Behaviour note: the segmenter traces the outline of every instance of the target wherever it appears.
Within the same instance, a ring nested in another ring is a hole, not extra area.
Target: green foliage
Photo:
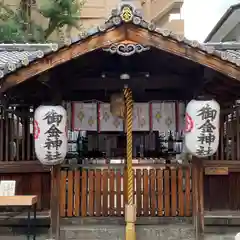
[[[38,9],[37,10],[42,16],[48,19],[48,26],[45,30],[40,24],[29,18],[27,14],[23,3],[27,0],[22,0],[22,1],[18,10],[14,11],[7,5],[0,1],[0,42],[9,43],[17,42],[20,43],[26,42],[39,43],[43,43],[48,41],[50,35],[56,30],[66,26],[69,32],[72,28],[81,29],[79,24],[80,16],[80,12],[83,6],[84,0],[78,3],[74,0],[49,0]]]

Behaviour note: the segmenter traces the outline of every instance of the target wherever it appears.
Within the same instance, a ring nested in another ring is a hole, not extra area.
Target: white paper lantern
[[[204,158],[213,155],[217,150],[219,143],[219,127],[220,111],[220,107],[218,103],[214,100],[204,101],[193,100],[188,103],[186,110],[186,117],[185,142],[187,150],[193,155],[200,158]]]
[[[65,109],[61,106],[40,106],[35,110],[34,119],[34,129],[35,149],[36,155],[40,162],[45,165],[52,165],[61,164],[66,156],[67,150],[67,143],[68,145],[67,136],[67,114]]]
[[[237,233],[235,236],[235,240],[240,240],[240,233]]]

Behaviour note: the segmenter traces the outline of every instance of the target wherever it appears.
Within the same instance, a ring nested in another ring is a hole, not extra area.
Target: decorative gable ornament
[[[215,100],[201,101],[195,100],[191,100],[188,104],[186,108],[185,131],[185,142],[187,150],[193,155],[200,158],[204,158],[215,154],[218,148],[219,142],[219,133],[220,111],[220,106]]]
[[[67,114],[65,109],[61,106],[40,106],[35,110],[34,117],[34,129],[35,151],[36,155],[40,162],[45,165],[54,165],[61,164],[64,160],[66,156],[67,152],[67,143],[68,145],[67,136]]]
[[[134,14],[133,16],[133,12],[131,6],[125,5],[124,7],[123,5],[120,16],[122,20],[122,21],[127,22],[128,22],[132,21]]]
[[[108,47],[104,48],[101,49],[106,52],[110,52],[112,54],[118,54],[118,55],[127,57],[128,56],[132,56],[133,54],[140,53],[146,51],[147,51],[151,48],[148,46],[144,46],[140,44],[131,42],[125,43],[127,42],[121,42],[123,43],[118,43],[112,44]]]

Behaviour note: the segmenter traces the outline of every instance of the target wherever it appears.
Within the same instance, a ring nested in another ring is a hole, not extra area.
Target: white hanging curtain
[[[100,114],[99,118],[100,122],[99,127],[99,131],[123,131],[123,121],[121,118],[113,116],[110,110],[110,104],[108,103],[101,103],[100,106]]]
[[[178,118],[179,124],[178,122],[179,130],[180,132],[184,131],[185,127],[185,114],[186,108],[185,103],[181,102],[179,102],[178,105],[179,113],[178,111],[179,115]]]
[[[92,103],[74,102],[73,105],[72,114],[72,118],[73,128],[74,130],[93,131],[97,131],[97,103],[93,102]]]
[[[160,102],[158,103],[152,103],[152,127],[154,131],[167,132],[170,130],[175,132],[176,128],[175,103],[173,102]]]
[[[149,115],[149,103],[134,103],[133,110],[133,131],[148,131],[150,130]]]

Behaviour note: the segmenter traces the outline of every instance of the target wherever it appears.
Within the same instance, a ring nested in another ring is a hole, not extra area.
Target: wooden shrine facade
[[[197,97],[214,98],[221,104],[221,125],[219,151],[210,159],[201,159],[201,178],[203,182],[201,191],[201,201],[205,200],[205,209],[229,209],[238,210],[240,206],[240,196],[237,190],[240,180],[240,140],[239,107],[236,101],[240,96],[240,58],[232,51],[222,51],[188,40],[165,29],[157,29],[152,23],[148,23],[130,5],[123,5],[121,9],[114,11],[109,19],[104,25],[81,34],[78,39],[72,39],[63,46],[52,45],[50,49],[34,45],[18,45],[6,46],[0,57],[9,57],[9,62],[0,64],[0,89],[2,106],[0,124],[0,173],[2,179],[17,179],[17,194],[37,194],[41,200],[38,204],[39,209],[49,208],[50,190],[50,179],[49,168],[42,167],[36,159],[33,148],[33,136],[32,121],[34,109],[41,104],[64,104],[68,111],[68,116],[73,116],[77,106],[71,103],[108,103],[112,94],[121,91],[126,84],[132,89],[134,101],[139,104],[148,104],[149,133],[153,125],[153,114],[154,104],[165,103],[174,103],[174,115],[180,115],[180,104]],[[123,164],[113,165],[105,162],[97,169],[80,163],[76,169],[64,165],[61,171],[61,216],[119,216],[123,214],[123,204],[125,196],[125,173]],[[192,163],[164,163],[135,165],[135,198],[138,203],[138,216],[191,216],[193,207],[191,207],[193,186]],[[74,130],[77,119],[69,121],[69,131]],[[96,114],[101,113],[101,105],[96,104]],[[10,53],[22,50],[20,55],[16,54],[14,59]],[[101,131],[97,123],[96,132]],[[175,124],[175,128],[180,128],[180,124]],[[221,197],[217,197],[221,191]]]

